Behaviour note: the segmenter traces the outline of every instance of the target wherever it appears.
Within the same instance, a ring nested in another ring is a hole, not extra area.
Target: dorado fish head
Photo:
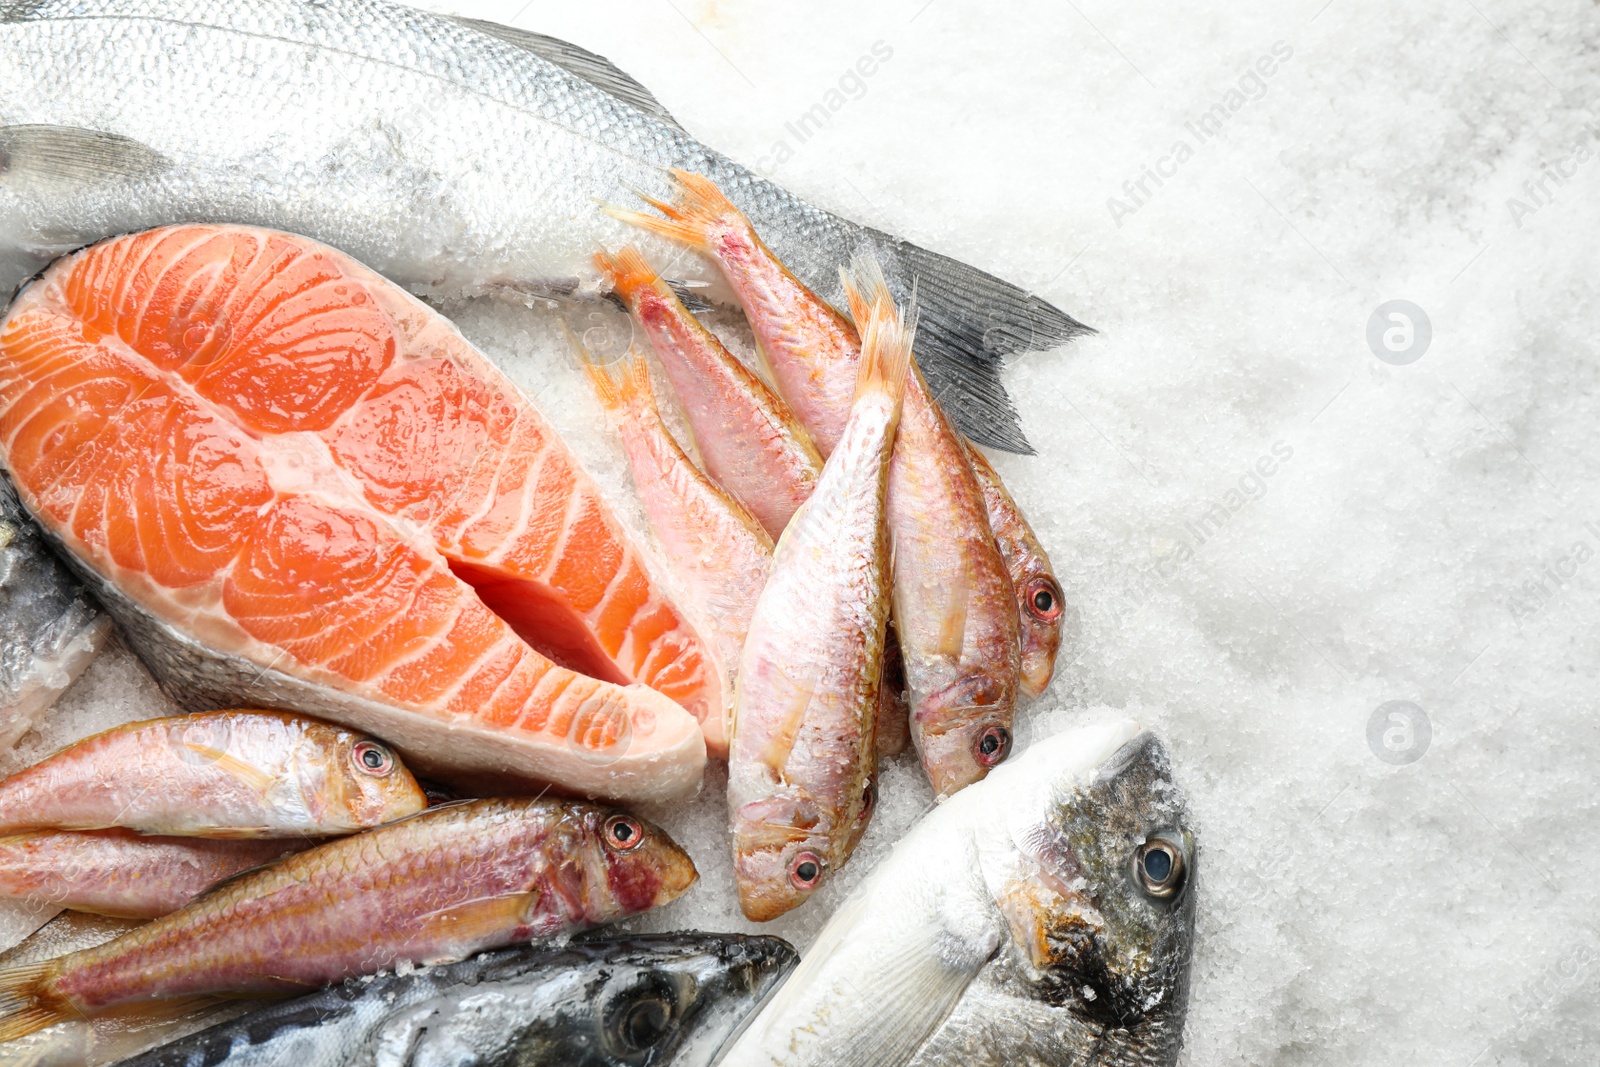
[[[326,783],[331,795],[326,800],[337,807],[352,829],[373,827],[415,814],[428,806],[427,795],[395,751],[378,740],[340,729],[327,757],[328,765],[316,779]]]
[[[1004,977],[1004,965],[991,977],[1053,1019],[1049,1041],[1088,1048],[1124,1042],[1144,1057],[1136,1062],[1167,1063],[1176,1057],[1186,1010],[1196,897],[1196,840],[1164,746],[1153,734],[1142,731],[1121,745],[1088,774],[1047,783],[1039,812],[1011,823],[1014,864],[997,889],[996,900],[1011,932],[1011,975]],[[1103,1062],[1125,1062],[1114,1056]]]
[[[583,893],[590,922],[604,922],[639,913],[671,902],[690,888],[699,876],[691,858],[664,830],[625,811],[594,805],[577,805],[587,876]]]

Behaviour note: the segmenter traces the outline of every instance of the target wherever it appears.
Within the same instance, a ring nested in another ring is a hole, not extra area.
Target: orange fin
[[[655,397],[648,367],[643,357],[636,351],[630,350],[629,355],[610,364],[601,364],[564,321],[562,327],[574,352],[578,357],[599,401],[609,411],[622,411],[640,403],[648,404],[651,409],[655,409]]]
[[[10,1041],[76,1016],[71,1007],[50,996],[42,987],[56,972],[55,959],[45,962],[0,969],[0,1042]]]
[[[707,245],[710,233],[716,228],[730,226],[749,229],[748,221],[711,180],[701,175],[675,168],[671,173],[675,186],[675,198],[670,202],[639,193],[640,198],[660,212],[663,218],[606,204],[601,207],[606,213],[619,220],[701,250]]]
[[[913,363],[913,347],[917,315],[915,293],[903,316],[896,306],[878,262],[869,255],[854,258],[850,271],[841,270],[841,276],[853,316],[861,336],[861,356],[858,366],[856,397],[872,392],[881,392],[898,402],[903,394],[906,380]]]
[[[216,747],[192,742],[180,742],[180,746],[190,751],[203,760],[213,763],[222,770],[248,787],[255,790],[264,797],[278,781],[276,777],[251,765],[238,757]]]
[[[414,928],[426,940],[460,947],[463,954],[470,955],[479,945],[506,937],[519,927],[526,925],[541,895],[536,891],[483,898],[433,912],[416,921]],[[465,957],[446,955],[417,962],[431,965]]]
[[[602,250],[594,255],[595,266],[607,277],[615,292],[627,301],[631,301],[640,290],[654,286],[660,280],[660,275],[647,262],[638,248],[627,244],[612,254]]]

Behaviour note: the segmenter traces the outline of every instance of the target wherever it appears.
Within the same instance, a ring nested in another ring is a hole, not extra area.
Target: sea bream
[[[961,428],[979,442],[1024,452],[1028,446],[997,373],[1004,354],[1055,347],[1086,329],[1047,302],[966,265],[818,209],[695,140],[643,87],[600,56],[538,34],[365,0],[8,0],[0,5],[0,215],[14,280],[64,251],[116,234],[187,221],[247,223],[304,234],[344,250],[405,286],[437,295],[490,292],[554,296],[596,291],[599,280],[588,257],[635,235],[597,212],[594,201],[626,202],[633,189],[665,193],[665,167],[682,167],[709,175],[753,219],[773,248],[800,277],[829,299],[841,299],[836,269],[860,251],[879,258],[900,300],[916,285],[924,317],[922,370]]]
[[[720,1062],[725,1067],[1170,1067],[1177,1062],[1186,1012],[1196,904],[1196,838],[1166,750],[1154,735],[1127,720],[1073,730],[1038,742],[986,778],[944,802],[917,824],[832,916],[797,969]]]
[[[9,748],[31,728],[73,680],[88,666],[110,632],[111,623],[63,563],[55,557],[6,479],[0,476],[0,749]]]
[[[559,950],[520,948],[490,953],[460,963],[403,974],[353,980],[310,996],[268,1006],[127,1060],[121,1067],[367,1067],[645,1067],[708,1067],[725,1039],[799,959],[786,942],[775,938],[701,934],[674,935],[577,941]]]
[[[377,735],[399,748],[410,766],[481,788],[504,781],[530,789],[547,782],[590,796],[635,800],[676,795],[698,786],[706,748],[697,720],[721,720],[725,700],[712,646],[664,592],[644,554],[544,416],[440,315],[349,257],[303,237],[246,227],[193,225],[110,239],[57,262],[16,297],[0,324],[0,459],[31,514],[119,621],[124,635],[165,688],[187,708],[274,707],[306,712]]]

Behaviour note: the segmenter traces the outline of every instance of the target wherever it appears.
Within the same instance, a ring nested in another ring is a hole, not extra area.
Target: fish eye
[[[1006,759],[1011,749],[1012,736],[1009,730],[1000,726],[990,726],[980,735],[974,747],[974,754],[978,763],[986,769],[997,765]]]
[[[634,1057],[651,1051],[671,1032],[676,1011],[677,999],[669,985],[657,977],[649,976],[614,998],[604,1008],[604,1044],[609,1052],[632,1061]]]
[[[1159,900],[1174,899],[1182,890],[1186,877],[1184,850],[1180,844],[1163,836],[1153,836],[1134,850],[1133,865],[1135,881],[1146,895]]]
[[[382,777],[392,772],[396,765],[395,757],[387,747],[374,741],[364,740],[359,742],[353,747],[352,754],[353,762],[359,770],[375,777]]]
[[[815,888],[819,881],[823,872],[823,863],[820,857],[812,851],[801,851],[791,860],[789,870],[790,883],[797,889],[807,891]]]
[[[644,840],[644,830],[638,820],[628,815],[618,814],[610,817],[605,823],[602,835],[607,846],[618,852],[628,852],[638,847]]]
[[[862,819],[869,817],[876,804],[878,793],[876,780],[875,776],[868,779],[863,791],[862,806],[858,817]]]
[[[1029,613],[1036,619],[1043,622],[1053,622],[1061,616],[1063,609],[1063,597],[1058,584],[1049,575],[1041,575],[1034,578],[1027,587],[1026,603]]]
[[[619,1035],[625,1044],[639,1050],[647,1049],[655,1044],[666,1031],[671,1018],[670,1008],[665,1002],[654,998],[637,1000],[627,1008],[620,1021]]]

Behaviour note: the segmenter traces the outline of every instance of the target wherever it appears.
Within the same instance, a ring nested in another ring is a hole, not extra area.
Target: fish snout
[[[429,806],[428,796],[395,750],[376,739],[362,738],[349,745],[346,776],[354,787],[346,796],[352,822],[357,828],[376,826],[413,815]]]
[[[660,827],[624,811],[596,809],[590,816],[591,832],[598,838],[603,862],[605,888],[618,913],[607,918],[637,914],[671,902],[688,890],[698,880],[698,872],[690,856]]]
[[[1005,761],[1011,753],[1013,740],[1011,727],[1014,714],[1014,699],[984,700],[999,695],[979,680],[961,680],[922,703],[913,727],[914,739],[937,795],[942,799],[984,778],[992,768]]]

